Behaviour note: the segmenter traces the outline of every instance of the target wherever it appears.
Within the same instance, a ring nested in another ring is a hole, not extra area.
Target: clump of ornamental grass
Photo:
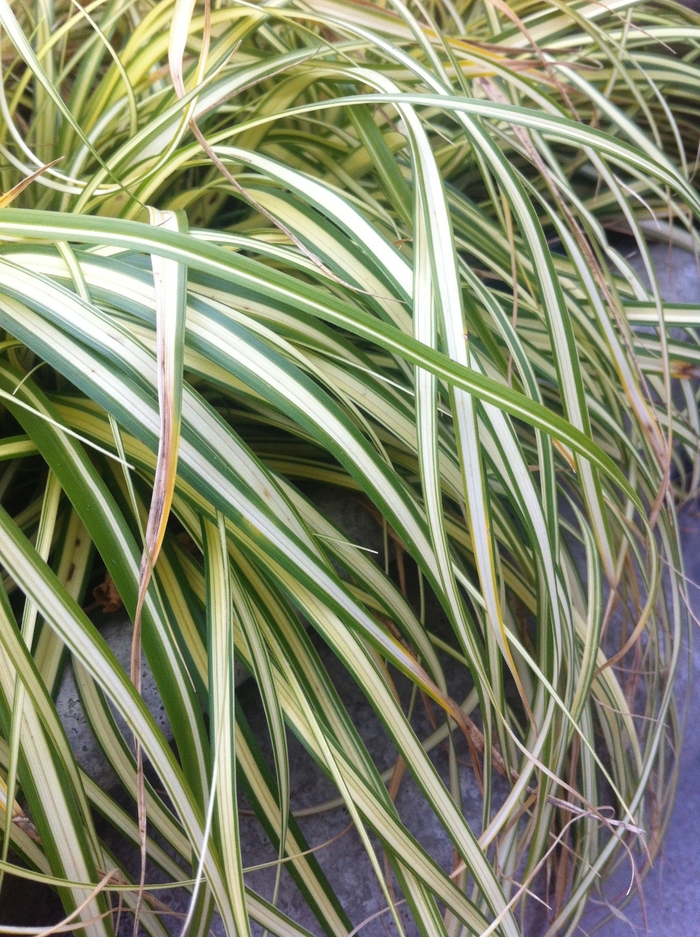
[[[399,934],[403,904],[423,935],[520,934],[528,890],[548,896],[547,935],[574,933],[589,894],[617,863],[635,861],[644,873],[660,847],[673,796],[679,731],[672,692],[687,614],[675,498],[696,496],[700,480],[696,386],[700,309],[663,303],[648,256],[648,237],[696,247],[700,18],[672,3],[445,0],[421,3],[320,0],[202,5],[191,0],[3,3],[1,31],[0,216],[0,528],[0,762],[4,775],[2,868],[55,885],[72,923],[93,937],[112,934],[117,901],[154,937],[167,933],[140,882],[131,880],[96,832],[96,811],[192,895],[189,934],[206,935],[215,909],[228,935],[250,933],[251,921],[281,937],[308,933],[244,881],[235,790],[239,783],[324,933],[342,937],[354,929],[291,813],[287,733],[298,736],[347,807]],[[138,807],[139,823],[77,765],[52,700],[68,660],[105,758]],[[400,566],[397,582],[323,516],[303,492],[319,481],[361,499],[381,519]],[[305,628],[310,627],[358,683],[400,755],[397,771],[380,777]],[[406,828],[385,784],[404,765],[454,849],[454,867],[443,869]],[[131,676],[123,670],[85,613],[88,585],[103,576],[136,625]],[[440,712],[450,777],[443,781],[412,726],[412,710],[393,690],[400,673]],[[234,704],[233,667],[241,660],[257,683],[269,728],[274,774]],[[152,669],[176,741],[171,748],[138,695],[141,647]],[[461,807],[460,774],[474,771],[481,786],[483,826],[472,830]],[[436,635],[406,576],[441,605],[449,632]],[[465,701],[452,699],[443,670],[448,656],[474,687]],[[633,237],[649,279],[639,278],[611,231]],[[138,744],[118,728],[109,706],[120,712]],[[377,836],[387,861],[377,860],[370,836]],[[159,783],[143,780],[144,755]]]

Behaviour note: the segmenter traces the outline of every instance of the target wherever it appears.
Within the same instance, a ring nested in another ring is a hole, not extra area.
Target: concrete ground
[[[686,661],[690,682],[682,674],[678,687],[679,698],[685,705],[685,693],[688,689],[686,730],[682,752],[678,787],[673,812],[661,854],[645,881],[641,898],[637,896],[611,919],[592,899],[591,910],[582,921],[580,934],[596,934],[600,937],[632,937],[637,934],[649,937],[696,937],[700,932],[700,719],[700,636],[694,624]],[[700,584],[700,514],[696,506],[682,513],[682,521],[686,574],[690,582]],[[612,901],[623,899],[629,884],[629,869],[625,867],[606,885],[605,894]],[[689,584],[689,598],[695,615],[700,617],[700,587]],[[599,927],[594,926],[603,919]]]

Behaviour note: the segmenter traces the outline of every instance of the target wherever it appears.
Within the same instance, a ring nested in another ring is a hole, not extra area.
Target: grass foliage
[[[4,774],[2,871],[21,857],[28,876],[58,884],[66,909],[91,937],[112,934],[111,902],[141,911],[141,926],[154,937],[166,928],[102,842],[93,819],[97,811],[193,894],[189,934],[206,935],[216,908],[229,935],[250,933],[251,921],[282,937],[307,933],[246,884],[239,843],[236,786],[240,784],[326,935],[347,937],[353,927],[291,815],[287,731],[295,734],[336,787],[371,858],[391,919],[430,937],[520,934],[527,887],[548,891],[547,935],[574,933],[590,891],[632,851],[644,869],[658,850],[672,802],[679,730],[672,693],[687,613],[674,496],[696,496],[700,479],[695,376],[700,366],[700,309],[662,303],[645,246],[649,236],[696,248],[700,18],[671,2],[528,0],[306,0],[197,3],[193,0],[1,0],[0,209],[0,565],[0,761]],[[304,628],[310,625],[363,689],[406,767],[454,847],[454,867],[442,869],[406,827]],[[439,637],[397,581],[334,527],[302,492],[319,481],[365,499],[381,516],[401,569],[436,595],[451,628]],[[175,735],[172,748],[82,607],[105,569],[134,620]],[[116,775],[148,815],[148,834],[77,766],[52,701],[69,657],[85,710]],[[397,671],[439,708],[450,769],[445,782],[411,725],[412,702],[394,692]],[[268,722],[274,774],[233,702],[234,662],[243,661],[257,682]],[[474,770],[483,786],[483,828],[471,830],[461,807],[460,774]],[[453,700],[443,670],[448,654],[475,687],[463,704]],[[651,286],[631,268],[610,231],[635,237]],[[136,764],[143,751],[160,780],[138,792]],[[136,752],[113,718],[109,700],[139,741]],[[493,800],[496,774],[507,778],[508,796]]]

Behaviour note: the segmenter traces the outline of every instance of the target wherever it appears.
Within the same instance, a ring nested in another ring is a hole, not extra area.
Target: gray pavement
[[[600,937],[632,937],[637,934],[652,937],[695,937],[700,934],[700,639],[697,627],[694,623],[691,634],[691,645],[687,650],[685,665],[677,686],[678,699],[684,709],[687,698],[686,729],[682,750],[677,794],[666,837],[660,854],[644,883],[641,896],[635,893],[631,901],[611,918],[604,912],[596,899],[592,899],[590,909],[581,923],[581,934],[596,934]],[[684,511],[681,516],[683,532],[686,576],[693,583],[700,583],[700,515],[696,507]],[[629,867],[623,865],[603,890],[610,902],[622,902],[629,884]],[[700,588],[689,583],[689,599],[695,615],[700,617]],[[685,677],[687,673],[690,677],[689,685]]]

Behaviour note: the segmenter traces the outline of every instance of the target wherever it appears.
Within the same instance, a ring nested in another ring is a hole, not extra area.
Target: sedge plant
[[[699,308],[663,302],[646,245],[651,237],[696,250],[700,18],[674,3],[625,0],[262,0],[0,1],[0,331],[0,766],[3,772],[1,869],[56,886],[71,926],[95,937],[113,934],[117,902],[153,937],[168,933],[144,880],[132,879],[98,833],[97,812],[192,897],[184,931],[204,936],[216,912],[226,935],[245,937],[254,925],[280,937],[301,937],[309,932],[247,884],[240,848],[238,784],[317,920],[319,933],[347,937],[355,926],[317,862],[290,807],[289,732],[301,741],[348,810],[397,930],[429,936],[521,935],[528,893],[547,893],[546,935],[574,934],[589,895],[618,863],[634,861],[643,873],[660,848],[673,797],[680,730],[672,691],[686,625],[686,597],[676,504],[698,493]],[[445,869],[408,830],[391,794],[323,665],[319,640],[357,682],[454,851],[454,866]],[[398,582],[327,519],[307,495],[318,482],[361,500],[379,517],[405,566]],[[72,666],[84,711],[134,811],[79,768],[53,702],[65,666]],[[95,577],[105,575],[135,626],[131,673],[124,671],[84,610]],[[448,746],[449,778],[441,778],[395,685],[400,675],[442,716],[435,738]],[[267,722],[273,773],[235,702],[234,671],[240,661],[256,681]],[[175,738],[171,746],[139,696],[140,653],[150,665]],[[474,771],[481,785],[482,824],[472,829],[460,804],[460,774]],[[449,628],[438,636],[405,585],[406,574],[439,603]],[[474,687],[465,701],[452,699],[444,670],[449,657]],[[631,267],[619,233],[639,252],[646,278]],[[143,778],[144,756],[159,782]]]

